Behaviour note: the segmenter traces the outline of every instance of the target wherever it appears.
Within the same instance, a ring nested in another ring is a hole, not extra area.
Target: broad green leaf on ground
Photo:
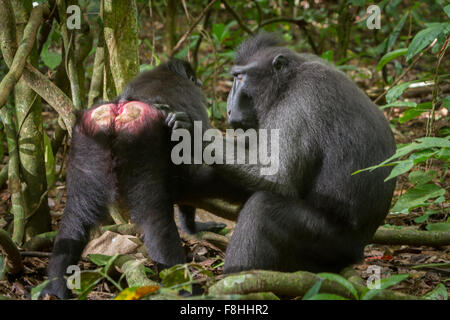
[[[104,279],[103,275],[100,272],[101,268],[96,270],[90,271],[82,271],[80,274],[80,288],[78,289],[72,289],[79,295],[78,299],[81,300],[85,300],[94,287],[102,280]]]
[[[429,217],[435,214],[441,213],[443,211],[439,209],[430,209],[432,210],[427,210],[423,215],[418,217],[414,219],[414,222],[419,224],[424,222],[428,220]]]
[[[435,231],[446,232],[450,231],[450,223],[448,222],[440,222],[436,223],[431,223],[426,226],[426,229],[429,231]]]
[[[439,283],[436,288],[422,296],[425,298],[431,300],[442,300],[447,301],[448,299],[448,293],[446,288],[444,284],[440,283]]]
[[[305,294],[302,299],[303,300],[307,300],[314,296],[315,296],[319,293],[321,285],[324,280],[325,279],[319,279]]]
[[[98,266],[104,266],[108,264],[112,257],[107,255],[99,254],[89,254],[88,257],[91,261],[92,262]]]
[[[446,193],[444,189],[434,184],[426,184],[424,185],[420,185],[414,188],[410,189],[404,194],[399,198],[395,205],[391,210],[391,212],[403,213],[407,213],[411,209],[424,205],[425,205],[427,200],[441,196]]]
[[[40,284],[32,288],[30,293],[31,295],[31,300],[38,300],[40,295],[42,291],[45,287],[51,280],[49,279],[47,280],[46,280]],[[55,277],[54,279],[56,279]]]
[[[318,273],[317,276],[333,281],[338,283],[351,293],[355,298],[356,299],[358,299],[358,295],[356,290],[352,283],[343,277],[337,274],[329,273]]]
[[[165,288],[169,288],[178,285],[187,284],[181,288],[189,292],[192,292],[192,286],[188,284],[192,279],[192,276],[190,272],[187,264],[182,265],[176,265],[170,268],[162,270],[159,274],[162,281],[161,282]]]
[[[341,296],[334,294],[324,293],[320,293],[308,299],[309,300],[348,300],[348,299]]]
[[[380,289],[383,290],[391,287],[399,283],[409,277],[409,274],[396,274],[398,275],[393,275],[387,278],[381,279],[380,282]]]

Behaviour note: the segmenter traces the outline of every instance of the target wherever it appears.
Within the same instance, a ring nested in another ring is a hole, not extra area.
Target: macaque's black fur
[[[395,150],[395,142],[387,120],[379,109],[346,75],[316,56],[309,54],[298,54],[283,46],[277,38],[270,34],[261,34],[243,43],[238,49],[232,73],[235,78],[228,100],[228,115],[230,124],[237,128],[280,129],[280,166],[278,172],[271,176],[260,176],[259,165],[215,165],[226,177],[253,193],[240,212],[237,224],[226,252],[225,273],[254,269],[265,269],[285,271],[307,270],[315,272],[322,271],[337,271],[350,264],[358,262],[363,257],[363,249],[387,214],[389,209],[395,184],[395,179],[384,182],[391,169],[383,168],[352,175],[357,170],[377,164],[391,156]]]
[[[184,205],[183,200],[206,196],[219,196],[228,188],[233,198],[234,188],[216,176],[211,168],[192,165],[174,165],[170,158],[172,146],[170,139],[170,129],[164,122],[164,117],[159,121],[150,121],[138,135],[122,132],[103,132],[95,134],[85,127],[90,125],[83,122],[83,114],[96,107],[107,103],[103,102],[84,112],[78,114],[72,137],[67,174],[67,202],[53,250],[48,269],[49,279],[58,278],[48,285],[42,292],[62,298],[67,298],[69,294],[64,277],[67,266],[77,263],[89,237],[89,231],[108,215],[108,205],[118,200],[128,208],[132,219],[141,226],[145,234],[145,244],[152,259],[162,268],[185,262],[185,256],[173,216],[173,203],[179,203],[180,222],[184,231],[191,233],[218,227],[222,224],[195,222],[195,208],[189,205]],[[122,101],[141,101],[149,105],[164,104],[170,106],[172,113],[181,111],[189,116],[192,121],[203,121],[203,129],[209,128],[205,99],[198,85],[193,71],[188,63],[177,59],[172,60],[152,70],[141,74],[127,85],[122,94],[112,102],[116,104]]]

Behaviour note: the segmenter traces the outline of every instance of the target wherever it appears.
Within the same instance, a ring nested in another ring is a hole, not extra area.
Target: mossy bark
[[[102,8],[105,41],[108,53],[108,64],[110,68],[116,91],[120,95],[127,83],[139,73],[138,38],[137,9],[135,1],[122,1],[104,0]]]
[[[25,185],[24,192],[25,208],[32,211],[39,204],[41,196],[47,189],[45,167],[42,116],[42,106],[40,97],[29,87],[22,78],[17,83],[14,89],[14,99],[17,121],[19,155],[20,163],[20,172],[21,180]],[[40,206],[29,219],[25,228],[25,236],[27,239],[37,234],[50,230],[50,217],[47,197],[45,197]],[[32,1],[24,1],[12,0],[16,21],[17,38],[22,40],[25,23],[27,23],[32,6]],[[35,45],[27,61],[37,67],[37,51]]]

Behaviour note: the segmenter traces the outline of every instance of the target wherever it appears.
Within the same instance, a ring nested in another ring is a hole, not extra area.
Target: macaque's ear
[[[288,64],[288,60],[283,54],[279,54],[273,59],[272,64],[273,68],[276,70],[280,70]]]

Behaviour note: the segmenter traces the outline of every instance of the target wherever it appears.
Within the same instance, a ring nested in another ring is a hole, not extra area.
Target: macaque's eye
[[[243,74],[235,74],[236,81],[237,80],[240,82],[242,82],[243,78]]]

